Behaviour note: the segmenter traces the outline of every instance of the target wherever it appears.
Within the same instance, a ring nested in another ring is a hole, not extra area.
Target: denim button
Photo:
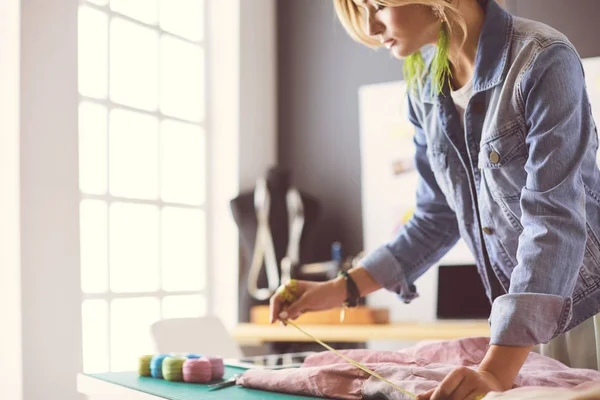
[[[484,234],[488,235],[492,235],[494,232],[492,228],[490,227],[483,227],[482,229],[484,233]]]
[[[499,162],[500,160],[500,156],[497,152],[493,151],[489,154],[489,159],[491,162],[495,164]]]

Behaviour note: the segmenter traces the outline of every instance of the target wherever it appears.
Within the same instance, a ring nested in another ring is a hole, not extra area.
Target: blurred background
[[[254,203],[258,179],[266,178],[272,199],[271,210],[282,213],[269,221],[279,268],[290,241],[290,205],[285,203],[288,187],[298,188],[305,209],[298,264],[312,264],[318,280],[328,279],[362,253],[385,240],[411,211],[413,176],[409,170],[388,195],[383,189],[387,181],[404,172],[390,164],[406,157],[408,146],[390,154],[384,143],[407,143],[405,119],[402,113],[402,64],[383,51],[375,52],[351,41],[337,20],[330,0],[1,0],[0,9],[0,399],[77,399],[75,376],[82,371],[90,373],[135,369],[137,357],[154,349],[149,327],[164,319],[216,316],[231,333],[241,323],[251,322],[251,306],[267,304],[251,295],[247,282],[258,227]],[[506,8],[516,15],[545,22],[566,34],[584,58],[600,56],[595,31],[600,4],[597,0],[506,0]],[[369,304],[388,310],[390,322],[437,319],[440,278],[436,272],[423,283],[430,295],[404,313],[401,303],[389,294],[377,294]],[[459,245],[445,263],[469,266],[471,259]],[[600,91],[597,64],[590,63],[590,90]],[[246,353],[287,350],[262,343],[260,349],[243,349]],[[386,129],[399,134],[390,141],[372,139]],[[266,286],[266,274],[263,268],[258,284]],[[390,177],[377,175],[383,167]],[[398,345],[377,344],[388,349]]]

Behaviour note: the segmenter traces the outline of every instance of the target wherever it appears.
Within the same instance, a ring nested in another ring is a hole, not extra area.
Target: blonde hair
[[[467,26],[465,18],[451,0],[373,0],[375,4],[385,6],[399,6],[411,4],[419,4],[431,7],[436,16],[441,18],[443,22],[438,41],[438,48],[432,62],[431,72],[433,76],[432,91],[440,93],[446,79],[450,84],[451,73],[449,59],[450,38],[452,33],[452,29],[457,28],[461,30],[461,41],[460,46],[464,45],[467,38]],[[336,14],[347,32],[354,40],[371,48],[377,48],[383,46],[380,42],[371,36],[365,31],[363,11],[361,7],[357,6],[353,0],[334,0]],[[405,79],[408,83],[409,88],[415,89],[417,84],[423,77],[425,70],[425,64],[419,50],[417,52],[407,57],[404,63],[404,71]],[[496,0],[500,5],[504,6],[504,0]]]
[[[356,41],[372,48],[382,47],[381,43],[372,37],[365,31],[363,13],[362,9],[355,4],[353,0],[334,0],[334,5],[338,18],[349,35]],[[456,6],[446,0],[375,0],[374,3],[385,6],[398,6],[412,4],[420,4],[428,6],[438,10],[444,21],[448,22],[448,29],[457,26],[462,31],[463,41],[466,40],[467,28],[466,22]]]

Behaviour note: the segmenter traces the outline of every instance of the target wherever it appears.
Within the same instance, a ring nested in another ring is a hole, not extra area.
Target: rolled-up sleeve
[[[428,269],[446,254],[456,243],[460,237],[455,212],[449,207],[444,195],[438,185],[432,171],[426,154],[427,145],[424,133],[415,115],[409,97],[409,118],[416,129],[414,141],[416,147],[415,164],[419,176],[416,194],[416,209],[410,221],[400,229],[396,237],[391,241],[381,246],[361,261],[361,264],[380,285],[398,294],[401,300],[408,303],[417,296],[416,288],[414,282]]]
[[[586,237],[585,190],[581,175],[582,161],[592,138],[593,125],[581,63],[574,49],[565,44],[552,44],[540,52],[519,86],[528,129],[526,140],[529,155],[525,165],[527,177],[520,199],[523,230],[519,238],[517,265],[512,273],[509,293],[499,297],[494,301],[490,318],[492,344],[522,346],[546,343],[563,332],[571,317],[572,295],[584,257]]]

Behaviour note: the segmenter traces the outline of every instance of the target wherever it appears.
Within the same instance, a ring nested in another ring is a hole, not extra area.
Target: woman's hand
[[[501,383],[495,376],[488,372],[482,371],[478,371],[465,367],[458,367],[448,374],[438,387],[418,396],[416,400],[474,400],[483,398],[489,391],[503,391]]]
[[[342,277],[336,279],[324,282],[296,281],[296,288],[293,293],[297,299],[292,304],[288,303],[279,291],[270,298],[270,322],[272,323],[278,320],[296,319],[302,314],[308,311],[319,311],[339,307],[346,299],[346,284]]]

